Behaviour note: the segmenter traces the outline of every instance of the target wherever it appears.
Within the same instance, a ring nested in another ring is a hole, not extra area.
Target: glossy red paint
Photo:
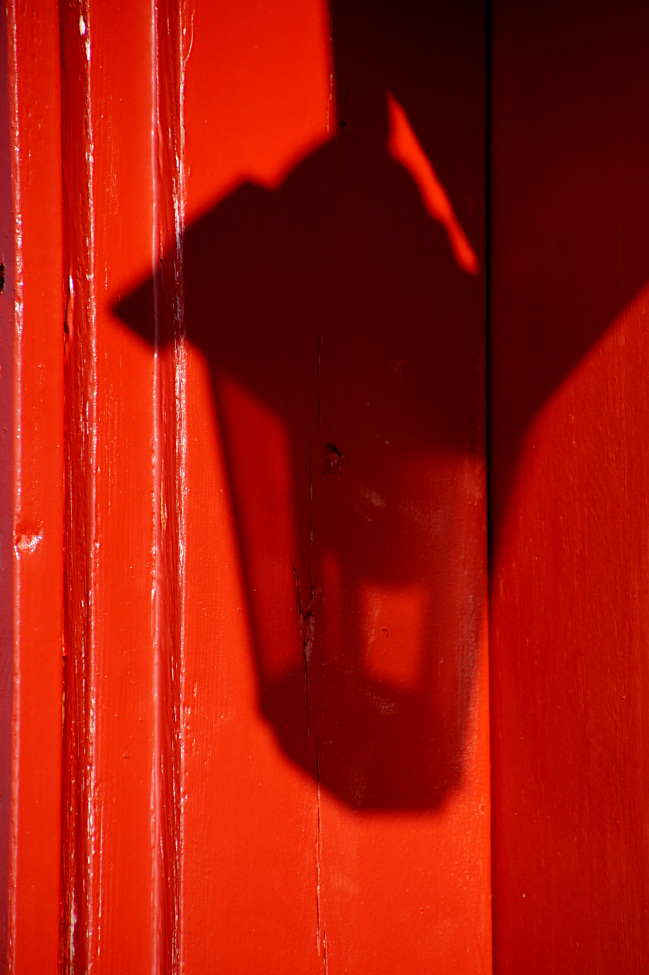
[[[482,4],[289,0],[278,5],[193,2],[38,4],[9,0],[2,49],[9,84],[0,101],[4,291],[0,298],[2,564],[3,640],[15,653],[0,660],[0,862],[3,949],[9,971],[130,972],[490,972],[492,965],[490,874],[493,849],[494,961],[496,971],[642,972],[647,966],[646,713],[646,318],[649,213],[646,190],[649,18],[642,4],[493,4],[490,458],[494,841],[490,837],[485,491],[485,11]]]
[[[159,351],[162,435],[157,442],[164,582],[155,611],[168,642],[161,658],[169,738],[159,741],[167,772],[169,852],[158,867],[175,910],[166,940],[187,969],[252,967],[268,971],[317,970],[329,964],[361,972],[390,958],[416,972],[436,963],[455,971],[489,968],[488,834],[484,630],[485,548],[483,430],[484,294],[480,281],[465,286],[444,229],[431,223],[411,178],[388,157],[387,81],[421,124],[430,97],[441,132],[450,108],[431,87],[422,91],[403,56],[381,54],[395,21],[383,17],[368,45],[355,48],[363,33],[362,12],[349,6],[343,28],[335,17],[332,53],[327,9],[296,3],[278,13],[250,7],[243,32],[239,11],[178,8],[158,15],[156,189],[160,270],[132,293],[128,279],[120,287],[118,314]],[[455,91],[466,99],[468,146],[438,152],[449,179],[469,182],[474,201],[483,193],[483,40],[479,11],[468,33],[448,14],[438,21],[440,76],[455,69],[448,43],[468,44],[476,66]],[[331,56],[358,94],[358,120],[342,119],[337,137],[330,62]],[[458,190],[462,224],[482,249],[481,206],[470,215]],[[407,44],[417,46],[413,11],[399,14]],[[425,162],[424,148],[414,139],[398,161]],[[376,82],[368,90],[364,80],[371,58],[379,58]],[[443,164],[447,152],[460,153],[461,165]],[[427,317],[434,308],[440,322],[429,329]]]
[[[63,565],[63,306],[61,254],[60,133],[58,10],[56,3],[39,3],[37,17],[33,3],[9,2],[2,14],[2,54],[8,86],[2,97],[2,245],[3,285],[0,297],[3,331],[2,360],[3,460],[2,609],[11,638],[2,644],[2,842],[3,911],[0,926],[2,952],[8,972],[56,971],[59,946],[60,892],[59,869],[60,852]],[[7,774],[8,743],[11,747],[11,779]]]
[[[491,970],[486,625],[484,410],[484,278],[465,273],[484,265],[484,11],[386,6],[373,20],[355,3],[331,11],[321,2],[239,6],[172,3],[118,6],[87,0],[42,20],[50,73],[6,111],[32,113],[56,87],[59,26],[62,109],[50,111],[43,143],[32,124],[14,130],[13,188],[43,249],[29,266],[28,233],[21,239],[26,321],[31,287],[44,305],[29,334],[14,326],[21,370],[32,334],[56,357],[41,463],[49,463],[46,482],[16,453],[16,483],[57,491],[51,536],[26,527],[18,539],[17,578],[24,594],[32,548],[49,553],[51,626],[65,650],[62,785],[60,656],[47,658],[58,677],[33,689],[48,704],[30,732],[32,745],[52,741],[36,771],[47,772],[51,818],[34,843],[13,830],[7,879],[11,968],[76,971],[148,971],[420,971],[485,972]],[[34,793],[14,735],[12,815],[21,828]],[[21,866],[40,859],[37,913],[22,912]],[[39,386],[18,369],[14,439],[22,451],[23,407]],[[26,30],[27,7],[13,12],[26,65],[41,34]],[[28,657],[17,655],[15,692],[31,681]],[[21,184],[30,152],[40,160],[42,180]],[[16,604],[17,648],[27,625],[24,601]],[[19,697],[14,695],[14,727],[26,735]],[[65,548],[61,533],[63,447],[65,460]],[[61,331],[44,327],[58,313]]]
[[[14,629],[14,560],[13,541],[14,507],[13,459],[14,443],[14,361],[15,306],[13,291],[12,273],[15,266],[12,188],[11,127],[12,111],[9,85],[2,88],[0,104],[2,130],[0,191],[3,195],[0,210],[2,241],[2,301],[0,307],[0,438],[1,543],[0,554],[4,571],[0,575],[0,634],[2,650],[2,692],[0,700],[1,742],[0,774],[2,783],[0,813],[0,878],[2,885],[2,898],[0,902],[0,948],[6,957],[10,933],[9,912],[11,884],[10,880],[12,761],[13,645]],[[0,22],[2,29],[0,51],[4,78],[9,76],[10,37],[5,11]]]
[[[63,904],[62,966],[72,972],[133,971],[150,971],[155,965],[161,937],[156,872],[159,757],[156,742],[157,653],[152,614],[152,594],[156,580],[156,529],[154,451],[155,372],[153,351],[123,330],[111,314],[109,296],[114,283],[134,265],[152,264],[153,210],[151,129],[153,117],[151,10],[148,5],[90,4],[61,5],[62,93],[64,107],[63,156],[65,225],[64,264],[70,327],[66,369],[66,471],[67,533],[66,704],[64,783]]]
[[[482,7],[458,17],[452,10],[386,6],[371,20],[355,3],[332,9],[299,1],[270,11],[263,3],[240,8],[198,4],[184,11],[187,33],[183,88],[184,177],[176,180],[185,227],[182,261],[182,351],[175,382],[184,407],[179,461],[186,486],[183,509],[186,610],[182,648],[183,771],[181,956],[187,969],[286,971],[486,971],[490,970],[489,819],[485,658],[484,359],[484,281],[459,269],[445,229],[427,215],[413,178],[388,153],[388,90],[400,102],[475,251],[484,251],[484,43]],[[130,327],[145,332],[148,284],[125,296],[119,311]],[[175,286],[173,248],[161,275]],[[435,82],[442,77],[455,94],[452,106]],[[400,29],[400,48],[390,49],[393,30]],[[417,28],[436,41],[420,46]]]

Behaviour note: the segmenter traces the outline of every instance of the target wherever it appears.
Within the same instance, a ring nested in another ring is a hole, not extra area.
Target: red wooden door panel
[[[647,193],[649,75],[646,58],[649,18],[644,4],[521,4],[495,3],[493,49],[491,444],[492,592],[491,625],[495,965],[500,972],[642,972],[648,961],[647,734],[647,331],[646,290],[649,277],[649,197]]]
[[[163,4],[120,11],[99,2],[62,9],[66,248],[70,335],[67,370],[68,556],[63,960],[71,970],[114,970],[127,957],[129,970],[300,971],[488,971],[490,967],[489,830],[485,634],[484,340],[484,9],[335,7],[313,2],[268,10],[262,5]],[[128,38],[113,29],[116,21],[129,23]]]
[[[158,389],[153,351],[125,334],[111,312],[110,297],[115,281],[137,261],[152,263],[153,209],[151,132],[154,108],[152,85],[153,43],[150,7],[142,5],[75,4],[61,6],[65,248],[64,252],[68,331],[66,367],[67,584],[65,716],[62,963],[65,970],[103,972],[123,968],[139,973],[160,966],[164,896],[156,867],[160,808],[159,685],[160,649],[153,608],[157,575],[156,400]],[[120,17],[129,30],[116,31]]]
[[[8,0],[2,24],[0,281],[1,626],[0,695],[0,938],[6,971],[135,972],[398,972],[644,971],[647,962],[645,457],[647,328],[647,13],[642,4],[494,4],[491,16],[490,456],[492,785],[495,817],[490,839],[487,673],[485,406],[485,8],[479,3],[254,2],[42,3]]]
[[[492,969],[491,889],[496,971],[642,971],[646,968],[645,569],[646,160],[647,14],[641,4],[494,4],[491,16],[490,449],[492,776],[495,816],[492,842],[487,680],[486,493],[486,11],[483,4],[293,0],[278,4],[164,0],[143,4],[94,0],[56,5],[9,0],[2,26],[7,85],[0,103],[2,130],[1,456],[0,867],[4,896],[0,929],[7,971],[134,972],[488,972]]]
[[[217,628],[203,629],[203,645],[232,670],[238,693],[228,695],[241,716],[215,732],[229,795],[212,794],[186,823],[204,860],[223,834],[252,855],[237,858],[237,887],[228,864],[192,919],[193,968],[203,964],[210,913],[221,915],[212,950],[226,970],[237,965],[225,924],[240,915],[273,925],[236,949],[243,963],[279,972],[295,966],[287,946],[305,951],[300,969],[340,971],[477,971],[490,969],[488,818],[483,631],[485,552],[483,430],[484,280],[458,267],[444,227],[429,218],[410,176],[386,153],[388,91],[404,105],[476,249],[483,254],[484,45],[480,5],[459,17],[452,8],[384,5],[368,11],[352,3],[333,7],[285,4],[281,23],[258,7],[246,33],[234,7],[227,33],[222,16],[197,5],[185,95],[189,222],[186,237],[186,335],[208,368],[197,420],[215,405],[221,450],[214,480],[230,503],[220,513],[235,527],[240,577]],[[207,494],[187,522],[205,533]],[[228,631],[244,609],[248,627],[235,646]],[[283,824],[305,820],[303,849]],[[253,893],[261,865],[276,887]],[[196,742],[196,761],[209,748],[208,736]],[[223,81],[213,82],[215,51]],[[204,578],[205,564],[194,564],[195,579]],[[259,836],[258,821],[273,825]]]
[[[184,611],[178,643],[171,647],[179,712],[179,952],[186,970],[337,970],[482,971],[490,968],[488,775],[484,670],[484,280],[459,264],[452,245],[460,226],[482,256],[484,142],[483,11],[478,7],[461,16],[439,8],[428,22],[422,9],[380,10],[374,20],[351,4],[332,14],[322,5],[284,4],[281,13],[250,5],[245,10],[200,5],[180,11],[176,104],[164,102],[158,147],[162,179],[171,182],[159,275],[134,289],[122,285],[118,310],[125,323],[168,356],[178,405],[176,442],[170,442],[176,473],[177,580]],[[423,150],[401,149],[436,188],[427,150],[458,219],[430,219],[413,178],[388,153],[388,91],[410,113]]]
[[[1,662],[0,693],[0,868],[1,884],[0,948],[6,969],[13,972],[56,971],[58,957],[60,910],[60,858],[63,568],[63,306],[61,243],[59,52],[57,4],[39,3],[37,19],[32,4],[7,4],[0,16],[0,57],[6,85],[0,95],[2,198],[1,215],[0,336],[0,482],[1,486],[0,571]]]
[[[320,970],[487,971],[490,965],[484,474],[484,43],[482,7],[377,9],[286,3],[278,13],[256,6],[74,4],[57,9],[17,2],[7,6],[4,186],[13,193],[4,240],[3,403],[5,421],[3,603],[6,638],[4,697],[3,939],[8,970]]]

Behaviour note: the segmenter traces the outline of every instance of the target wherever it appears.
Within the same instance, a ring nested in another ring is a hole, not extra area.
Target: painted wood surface
[[[118,6],[105,4],[84,4],[61,7],[64,150],[65,259],[71,337],[66,367],[68,588],[66,699],[64,789],[66,814],[63,863],[63,960],[66,971],[116,972],[126,962],[132,972],[160,969],[164,922],[164,887],[160,872],[161,781],[164,777],[159,724],[163,704],[159,692],[160,648],[154,612],[158,570],[159,524],[157,462],[157,366],[152,349],[124,331],[110,309],[115,282],[137,262],[152,267],[154,216],[151,134],[154,120],[153,29],[149,5]],[[116,20],[128,24],[128,30],[115,31]]]
[[[444,227],[427,215],[413,179],[388,154],[387,90],[404,106],[475,249],[483,256],[484,41],[482,8],[461,16],[440,5],[428,20],[422,6],[336,7],[287,3],[272,13],[261,4],[248,6],[244,31],[239,7],[188,9],[184,100],[186,209],[183,258],[186,424],[186,626],[184,646],[185,785],[182,941],[187,969],[344,972],[490,970],[489,820],[484,629],[485,594],[484,419],[484,279],[458,267]],[[121,311],[129,327],[136,327],[140,291],[126,297]]]
[[[490,970],[489,823],[486,686],[486,534],[484,439],[484,11],[440,9],[421,27],[419,6],[378,11],[290,2],[272,13],[262,5],[161,4],[136,10],[91,3],[62,9],[65,249],[72,334],[67,368],[68,572],[63,959],[70,971],[113,971],[128,957],[130,971],[378,971],[390,967],[476,973]],[[113,31],[116,18],[131,25],[127,34]],[[436,73],[428,70],[433,30]]]
[[[648,965],[647,727],[647,422],[649,199],[647,192],[649,75],[646,56],[649,15],[643,3],[495,3],[493,24],[491,445],[492,602],[491,625],[494,911],[495,966],[500,972],[643,972]]]
[[[0,805],[2,896],[0,947],[6,970],[19,973],[57,970],[59,946],[62,703],[63,531],[63,387],[64,315],[61,250],[61,153],[59,79],[58,6],[46,1],[38,5],[38,18],[32,3],[7,3],[0,17],[2,74],[7,83],[1,95],[2,138],[0,167],[2,172],[0,308],[2,327],[0,366],[2,425],[2,528],[0,545],[2,615]]]
[[[438,972],[644,971],[647,966],[646,729],[646,309],[647,14],[642,4],[494,4],[491,19],[491,237],[485,244],[486,14],[480,3],[245,3],[180,2],[39,4],[10,0],[4,25],[7,86],[0,100],[4,292],[0,294],[2,579],[0,867],[3,947],[7,971],[132,972]],[[493,839],[490,832],[487,658],[485,396],[487,258],[490,266],[490,526]]]
[[[12,193],[4,208],[3,399],[6,458],[3,473],[12,572],[3,572],[4,667],[3,947],[10,971],[128,971],[375,971],[391,967],[476,972],[490,970],[488,737],[486,703],[484,385],[484,12],[480,6],[425,15],[417,5],[369,12],[356,5],[286,4],[279,14],[258,6],[72,4],[44,9],[17,0],[6,7],[5,188]]]
[[[168,355],[179,418],[172,440],[175,497],[166,501],[180,541],[175,569],[186,607],[172,656],[176,662],[179,709],[179,952],[186,968],[382,971],[387,962],[414,970],[482,971],[490,969],[488,799],[484,636],[485,548],[484,477],[484,284],[458,265],[444,220],[431,221],[412,177],[388,155],[388,84],[415,120],[420,147],[435,143],[422,120],[435,89],[418,85],[425,71],[412,12],[384,11],[375,24],[351,4],[342,13],[300,3],[271,14],[261,6],[248,8],[244,32],[239,9],[182,8],[177,30],[180,72],[163,101],[158,153],[168,206],[158,282],[147,271],[123,289],[117,309],[125,324]],[[466,146],[441,145],[434,163],[474,245],[483,254],[484,46],[481,9],[459,24],[450,10],[438,15],[440,73],[467,107]],[[436,93],[435,120],[443,132],[457,107]],[[474,62],[467,82],[453,57],[465,45]],[[391,51],[390,32],[400,26],[404,52]]]

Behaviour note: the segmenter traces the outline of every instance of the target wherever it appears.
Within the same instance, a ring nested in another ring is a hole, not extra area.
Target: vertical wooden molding
[[[0,540],[0,601],[0,776],[0,881],[1,885],[0,914],[0,952],[7,961],[8,971],[12,968],[15,930],[15,866],[10,857],[11,845],[15,846],[15,832],[12,822],[12,810],[16,781],[12,771],[13,746],[12,717],[14,672],[14,577],[16,569],[13,557],[14,489],[14,362],[16,303],[15,213],[13,197],[12,158],[15,141],[16,110],[15,101],[16,70],[14,45],[15,35],[15,11],[11,5],[3,5],[0,11],[0,69],[5,82],[0,92],[0,117],[1,121],[0,164],[2,176],[0,183],[0,235],[4,273],[3,291],[0,297],[0,515],[1,519]]]
[[[66,359],[66,621],[65,832],[63,847],[63,968],[70,972],[114,972],[115,959],[128,957],[128,972],[150,972],[157,956],[158,914],[167,902],[156,886],[163,874],[156,865],[159,806],[156,778],[167,763],[157,744],[156,713],[161,704],[156,669],[157,623],[156,592],[160,554],[156,546],[156,434],[153,403],[156,367],[152,345],[144,345],[124,330],[114,310],[136,274],[150,274],[153,227],[153,196],[151,167],[153,26],[150,7],[84,2],[61,6],[65,240],[68,340]],[[115,22],[129,15],[129,31],[124,35],[115,32]]]
[[[60,192],[57,13],[52,4],[42,3],[37,23],[33,22],[33,4],[13,1],[2,7],[0,53],[4,83],[0,97],[0,165],[2,173],[0,236],[0,490],[2,521],[0,528],[0,647],[0,736],[0,874],[2,885],[0,948],[9,972],[52,969],[58,952],[58,874],[61,683],[61,547],[62,475],[60,426],[61,412]]]
[[[61,724],[62,548],[63,475],[62,450],[62,336],[59,55],[57,3],[10,0],[3,10],[2,75],[8,82],[0,104],[2,189],[0,311],[2,335],[0,342],[0,424],[2,532],[0,552],[6,618],[0,680],[4,692],[0,705],[0,775],[8,775],[6,748],[11,747],[11,790],[0,784],[3,796],[0,811],[0,872],[6,899],[0,931],[8,972],[54,971],[58,957]],[[10,794],[9,851],[6,845],[5,814]],[[11,733],[6,721],[11,707]]]
[[[93,892],[96,822],[93,804],[95,760],[95,690],[93,684],[94,629],[92,600],[95,563],[93,548],[96,514],[96,311],[94,287],[94,147],[90,95],[89,51],[91,26],[87,6],[74,7],[66,4],[61,7],[63,135],[64,262],[67,277],[65,390],[66,394],[66,593],[65,638],[66,644],[64,762],[65,814],[63,852],[63,967],[66,972],[92,971],[95,925]]]
[[[156,784],[155,817],[159,938],[158,971],[177,973],[182,968],[183,866],[184,705],[185,529],[186,461],[186,359],[184,325],[183,240],[185,212],[184,134],[183,111],[185,56],[188,41],[185,4],[169,0],[154,3],[155,47],[155,108],[153,156],[155,197],[154,201],[155,377],[156,553],[155,617],[156,665]]]

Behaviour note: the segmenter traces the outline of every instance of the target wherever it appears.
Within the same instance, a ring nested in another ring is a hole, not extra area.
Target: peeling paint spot
[[[69,942],[69,956],[71,965],[73,966],[75,957],[75,932],[77,921],[76,904],[74,898],[74,891],[73,896],[70,917]]]
[[[35,531],[20,531],[16,532],[14,546],[18,554],[26,554],[34,551],[42,540],[43,535],[41,527]]]
[[[80,15],[79,22],[79,30],[80,36],[85,36],[87,30],[85,21],[83,15]]]
[[[303,607],[300,586],[300,581],[298,572],[294,564],[292,566],[294,575],[295,583],[297,607],[298,623],[302,645],[307,681],[308,685],[308,667],[313,646],[315,631],[315,623],[313,609],[313,601],[315,596],[315,592],[312,586],[305,608]]]

